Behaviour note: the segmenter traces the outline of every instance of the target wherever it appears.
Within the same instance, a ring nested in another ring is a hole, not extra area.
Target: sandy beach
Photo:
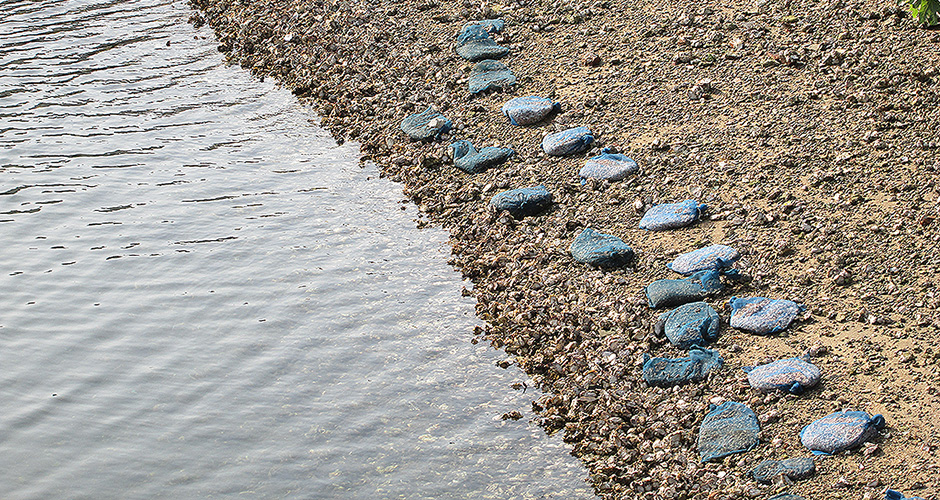
[[[423,223],[450,230],[454,266],[473,282],[478,314],[487,324],[471,338],[502,348],[547,394],[533,404],[546,431],[563,433],[585,465],[600,498],[692,499],[767,498],[783,490],[812,499],[880,499],[886,487],[933,500],[940,491],[940,345],[940,251],[940,32],[917,27],[907,12],[883,1],[707,1],[690,4],[650,1],[605,0],[585,3],[534,1],[497,2],[260,0],[193,0],[192,23],[212,25],[226,58],[263,78],[273,78],[312,105],[336,140],[360,143],[364,162],[375,162],[421,210]],[[722,317],[720,336],[709,348],[719,351],[725,366],[706,381],[667,389],[647,386],[640,373],[643,355],[678,357],[686,355],[653,332],[661,310],[650,310],[643,289],[654,280],[680,277],[665,265],[681,253],[721,242],[743,254],[737,267],[745,277],[707,300]],[[814,478],[758,484],[749,473],[760,461],[810,455],[797,435],[811,421],[845,408],[883,415],[888,425],[868,446],[818,459]],[[500,18],[507,24],[493,40],[511,50],[502,60],[518,78],[511,88],[471,96],[466,85],[473,64],[455,54],[455,35],[470,21]],[[759,416],[762,437],[756,449],[702,464],[695,443],[709,403],[744,402]],[[807,308],[785,331],[763,337],[729,327],[727,302],[732,296],[792,299]],[[822,384],[800,395],[754,391],[741,368],[807,352],[822,372]],[[638,254],[629,266],[601,270],[572,260],[568,247],[585,227],[621,237]],[[688,199],[709,205],[702,220],[686,228],[654,233],[637,228],[641,216],[654,205]],[[488,209],[488,199],[503,190],[546,185],[555,203],[539,215],[517,219]],[[509,162],[473,176],[454,168],[446,146],[457,139],[515,150]],[[639,163],[639,172],[617,182],[580,179],[579,169],[604,147],[627,155]],[[499,110],[508,99],[529,94],[560,101],[561,111],[536,125],[512,126]],[[454,129],[439,141],[413,142],[398,128],[403,119],[432,106],[454,122]],[[588,126],[596,139],[586,153],[562,157],[547,156],[540,147],[543,135],[576,126]]]

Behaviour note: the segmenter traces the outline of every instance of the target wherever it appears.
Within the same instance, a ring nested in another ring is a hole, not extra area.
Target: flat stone
[[[634,251],[618,237],[602,233],[587,227],[577,236],[571,245],[570,250],[572,256],[576,261],[599,267],[617,267],[627,265],[634,257]]]
[[[814,460],[810,457],[797,457],[783,460],[765,460],[756,466],[751,472],[752,476],[758,481],[764,483],[772,483],[774,479],[781,475],[785,476],[794,481],[806,479],[815,475],[815,465]]]
[[[516,81],[516,77],[512,73],[507,66],[497,61],[488,59],[476,63],[471,70],[469,81],[469,91],[474,94],[482,92],[490,89],[503,88],[513,85]]]
[[[743,404],[729,401],[711,409],[704,419],[701,425],[698,440],[698,450],[701,456],[701,461],[706,462],[719,459],[729,455],[748,451],[754,448],[759,442],[760,426],[756,415],[750,408]]]
[[[478,152],[468,140],[462,140],[450,144],[448,147],[452,152],[454,160],[454,165],[460,169],[470,174],[474,174],[482,172],[493,166],[501,164],[507,160],[514,154],[513,150],[509,148],[485,147]]]
[[[605,148],[600,155],[592,157],[587,160],[579,173],[580,178],[593,178],[611,181],[617,181],[622,180],[629,175],[636,173],[639,169],[637,163],[632,159],[622,154],[611,153],[609,149]]]
[[[723,361],[717,351],[705,349],[694,348],[689,351],[689,357],[683,358],[670,358],[650,357],[648,354],[644,355],[644,363],[642,367],[643,378],[649,386],[668,387],[702,381],[714,370],[720,369],[723,365]]]
[[[720,322],[719,316],[715,310],[705,302],[692,302],[660,315],[655,329],[666,337],[672,344],[681,349],[688,349],[698,346],[703,346],[706,342],[717,338]]]
[[[686,278],[680,279],[664,279],[655,281],[647,286],[645,290],[649,305],[652,308],[677,306],[691,302],[700,301],[712,294],[721,291],[723,287],[720,277],[720,271],[715,270],[701,271]]]
[[[772,334],[786,329],[803,309],[803,307],[789,300],[773,299],[760,297],[746,298],[732,297],[728,303],[732,311],[730,321],[732,327],[760,335]]]
[[[547,154],[555,156],[560,156],[581,153],[588,149],[590,145],[594,140],[592,133],[588,128],[581,126],[546,135],[541,142],[542,150]]]
[[[534,215],[550,207],[552,203],[552,194],[543,186],[536,186],[511,190],[500,193],[492,197],[489,203],[490,207],[498,211],[507,210],[514,218],[519,219],[527,216]]]
[[[775,361],[767,364],[742,368],[748,375],[750,386],[761,391],[783,390],[795,394],[800,394],[806,389],[811,388],[818,384],[821,374],[820,369],[808,361],[808,357],[804,358],[795,357]]]
[[[544,119],[554,111],[560,109],[560,104],[549,99],[536,96],[525,96],[511,99],[504,104],[501,109],[502,113],[509,118],[511,124],[521,126],[533,124],[538,122]]]
[[[400,125],[400,129],[408,135],[411,139],[418,140],[430,140],[438,138],[452,128],[453,122],[442,115],[431,107],[428,107],[425,111],[410,115],[403,120]]]
[[[813,422],[805,427],[800,433],[800,439],[802,444],[815,454],[827,455],[836,453],[859,446],[863,443],[875,437],[885,425],[885,421],[882,415],[870,416],[867,412],[857,411],[842,411],[833,413]]]
[[[682,202],[656,205],[649,209],[644,215],[639,224],[639,228],[654,231],[673,229],[687,226],[698,220],[707,208],[706,204],[700,204],[693,200],[686,200]]]
[[[666,266],[672,270],[680,274],[689,275],[702,270],[713,269],[726,269],[732,267],[736,261],[740,258],[739,252],[730,246],[717,244],[708,246],[682,254]]]

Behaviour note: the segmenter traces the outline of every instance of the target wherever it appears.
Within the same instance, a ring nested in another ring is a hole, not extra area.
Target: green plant
[[[923,24],[930,26],[940,24],[940,0],[900,0],[902,4],[907,5],[912,15],[917,22]]]

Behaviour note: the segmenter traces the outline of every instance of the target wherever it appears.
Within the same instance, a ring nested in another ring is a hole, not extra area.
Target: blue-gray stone
[[[500,193],[492,197],[489,203],[490,207],[498,211],[507,210],[513,217],[518,219],[527,216],[534,215],[550,207],[552,203],[552,194],[543,186],[536,186],[511,190]]]
[[[695,348],[689,350],[689,358],[669,358],[651,357],[647,354],[644,355],[644,363],[642,367],[643,378],[649,386],[668,387],[702,381],[706,378],[711,371],[719,369],[723,366],[723,361],[717,351]]]
[[[590,178],[603,179],[611,181],[618,181],[623,179],[639,170],[637,163],[632,159],[622,154],[612,153],[610,149],[605,148],[600,155],[595,156],[588,159],[580,171],[579,176],[583,178]]]
[[[467,23],[456,36],[458,44],[469,40],[487,37],[493,33],[499,33],[504,29],[505,23],[503,19],[487,19],[489,20],[475,21]]]
[[[703,346],[706,342],[717,338],[720,322],[719,316],[715,310],[705,302],[692,302],[660,315],[656,328],[657,332],[666,336],[671,343],[681,349],[688,349],[698,346]]]
[[[657,205],[649,209],[644,215],[639,224],[639,228],[653,231],[666,230],[687,226],[698,220],[707,208],[706,204],[700,204],[693,200],[686,200],[682,202]]]
[[[579,262],[602,267],[616,267],[628,264],[635,257],[632,249],[618,237],[598,232],[590,228],[585,228],[574,240],[570,248],[573,258]]]
[[[452,128],[453,122],[429,106],[425,111],[408,116],[400,123],[400,129],[404,132],[411,138],[415,140],[429,140],[438,138]]]
[[[744,404],[728,401],[714,408],[706,415],[700,428],[698,443],[698,449],[702,462],[716,460],[732,454],[748,451],[754,448],[758,444],[760,428],[757,417],[753,411]]]
[[[799,495],[794,494],[786,492],[783,492],[768,498],[768,500],[806,500],[805,498]]]
[[[885,421],[882,415],[870,416],[867,412],[857,411],[842,411],[833,413],[813,422],[805,427],[800,433],[800,439],[802,444],[816,455],[827,455],[836,453],[859,446],[865,442],[875,437],[885,425]]]
[[[546,135],[543,139],[541,146],[543,151],[547,154],[555,156],[560,156],[580,153],[588,149],[590,145],[594,140],[592,133],[588,128],[581,126]]]
[[[691,302],[700,301],[713,294],[719,292],[723,289],[718,269],[701,271],[683,279],[661,279],[649,284],[645,289],[649,304],[651,308],[667,307],[676,306]]]
[[[895,490],[887,489],[885,492],[885,496],[886,500],[926,500],[921,497],[906,497],[901,493]]]
[[[751,472],[752,476],[758,481],[764,483],[771,483],[777,477],[783,475],[794,481],[805,479],[812,477],[815,473],[815,464],[813,458],[809,457],[797,457],[783,460],[765,460],[756,466]]]
[[[794,302],[787,300],[763,298],[764,297],[742,298],[733,297],[729,300],[729,305],[732,311],[730,321],[732,327],[760,335],[772,334],[786,329],[804,308]]]
[[[501,109],[502,113],[509,118],[511,124],[521,126],[537,123],[545,118],[553,111],[560,109],[560,104],[549,99],[536,96],[525,96],[511,99],[504,104]]]
[[[740,256],[736,249],[726,245],[717,244],[708,246],[692,251],[680,255],[667,265],[671,270],[684,275],[689,275],[702,270],[713,269],[726,269],[732,267]]]
[[[771,363],[750,367],[742,367],[747,374],[750,386],[761,391],[783,390],[795,394],[800,394],[805,390],[813,387],[819,382],[821,375],[819,368],[810,363],[807,355],[806,359],[797,357],[778,360]]]
[[[494,60],[484,60],[475,64],[471,70],[469,81],[469,91],[474,94],[482,92],[491,89],[507,87],[515,83],[516,78],[508,68],[503,64]]]
[[[509,53],[509,49],[498,45],[490,36],[490,32],[497,32],[502,29],[501,23],[496,30],[493,24],[484,24],[480,22],[468,23],[457,36],[457,42],[456,51],[462,58],[472,61],[477,61],[485,59],[497,59],[506,55]]]
[[[452,152],[455,166],[470,174],[480,173],[493,166],[501,164],[510,158],[514,153],[512,149],[507,148],[489,147],[485,147],[478,152],[468,140],[460,140],[449,145],[448,147]]]

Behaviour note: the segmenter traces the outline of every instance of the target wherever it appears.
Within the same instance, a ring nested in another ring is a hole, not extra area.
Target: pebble
[[[472,67],[468,83],[470,93],[475,94],[488,90],[499,88],[504,88],[512,85],[516,82],[516,78],[508,67],[498,61],[487,59],[477,63]]]
[[[711,341],[717,338],[720,320],[716,311],[705,302],[693,302],[679,307],[673,310],[660,315],[656,328],[657,332],[665,336],[672,344],[681,349],[689,349],[695,346],[702,346],[707,341]]]
[[[464,171],[470,174],[475,174],[483,172],[493,166],[501,164],[508,160],[514,153],[511,148],[486,147],[478,152],[468,140],[462,140],[451,144],[448,147],[454,159],[454,165]]]
[[[428,107],[425,111],[410,115],[403,120],[400,125],[400,129],[408,135],[412,140],[430,140],[438,138],[452,128],[453,122],[442,115],[431,107]]]
[[[792,480],[800,480],[812,477],[815,473],[815,464],[813,459],[809,457],[798,457],[782,460],[766,460],[757,465],[750,473],[757,481],[768,484],[773,482],[774,479],[782,475]]]
[[[647,286],[645,291],[650,308],[678,306],[686,303],[700,301],[715,293],[720,292],[723,288],[718,270],[709,270],[696,273],[689,277],[682,279],[664,279],[655,281]]]

